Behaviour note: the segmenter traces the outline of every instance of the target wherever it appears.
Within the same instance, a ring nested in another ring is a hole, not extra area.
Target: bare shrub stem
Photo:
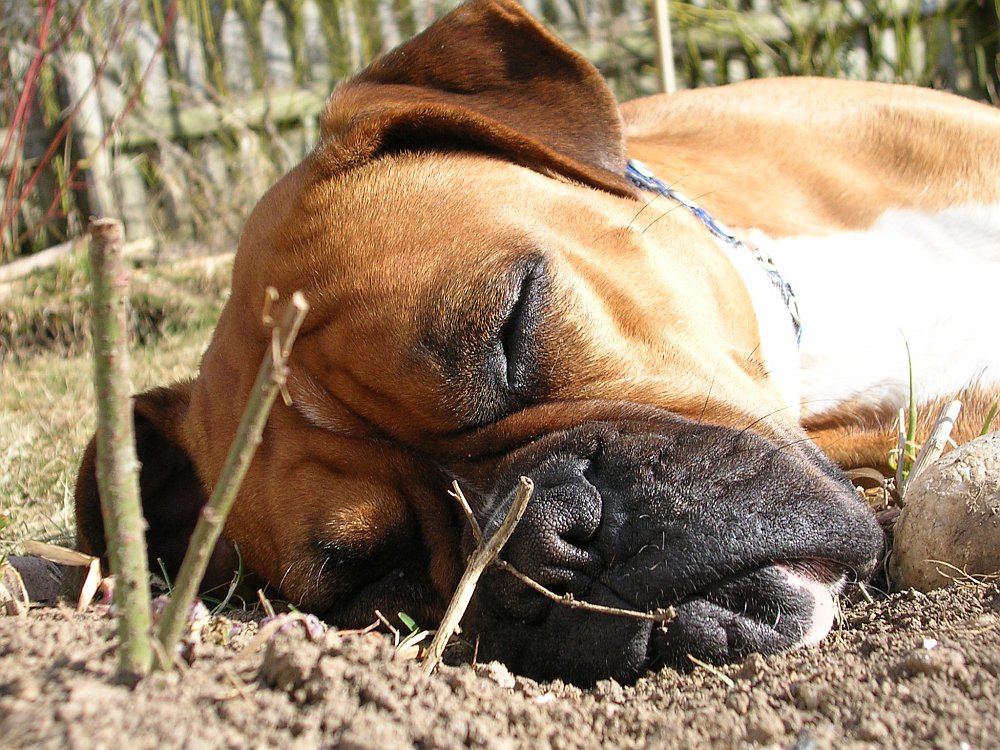
[[[109,219],[95,219],[91,221],[89,251],[92,293],[92,322],[97,408],[97,477],[112,574],[116,577],[115,600],[118,607],[119,669],[136,676],[148,674],[152,664],[150,596],[144,526],[139,489],[129,377],[129,361],[127,335],[129,278],[123,257],[123,231],[120,222]]]
[[[159,624],[158,635],[166,659],[172,660],[185,629],[188,615],[224,523],[261,438],[271,407],[280,390],[284,388],[288,360],[292,346],[309,307],[302,294],[296,291],[287,307],[280,325],[272,331],[272,343],[261,364],[245,410],[221,473],[210,498],[202,510],[169,600]],[[273,301],[276,293],[269,289],[268,300]],[[161,668],[169,668],[170,664],[161,664]]]

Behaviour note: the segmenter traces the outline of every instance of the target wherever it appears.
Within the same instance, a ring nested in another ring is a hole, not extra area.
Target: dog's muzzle
[[[667,625],[566,607],[536,594],[507,572],[492,568],[481,581],[471,627],[480,642],[480,658],[500,659],[516,671],[541,679],[564,678],[584,685],[609,676],[627,682],[658,665],[691,666],[689,656],[716,664],[740,659],[752,652],[771,653],[820,641],[833,625],[836,595],[847,580],[868,578],[882,550],[883,536],[873,516],[839,472],[807,441],[796,439],[779,444],[752,432],[694,423],[668,415],[647,423],[592,423],[540,439],[518,450],[500,486],[513,488],[520,474],[533,478],[536,492],[502,557],[527,576],[556,593],[593,603],[644,612],[673,606],[676,614]],[[513,497],[512,489],[478,498],[476,512],[487,536],[495,529]]]

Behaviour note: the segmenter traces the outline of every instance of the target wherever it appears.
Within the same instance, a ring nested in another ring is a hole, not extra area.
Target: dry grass
[[[0,554],[18,542],[32,539],[64,543],[73,539],[73,490],[78,462],[94,428],[93,369],[86,332],[86,296],[78,276],[64,268],[26,280],[11,295],[0,326],[0,445],[0,513],[11,520],[0,539]],[[133,297],[136,317],[148,332],[143,345],[132,350],[132,381],[136,392],[194,374],[225,296],[220,292],[228,283],[228,263],[223,262],[206,273],[203,262],[194,272],[190,262],[136,271]],[[19,339],[17,347],[9,347],[13,321],[22,327],[18,330],[42,330],[41,324],[55,312],[75,322],[60,329],[60,336]],[[36,296],[24,292],[31,287],[48,291]]]

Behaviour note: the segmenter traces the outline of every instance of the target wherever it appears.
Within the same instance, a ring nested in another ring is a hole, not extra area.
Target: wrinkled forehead
[[[394,325],[412,328],[439,310],[443,316],[492,318],[528,266],[541,264],[562,316],[579,317],[581,310],[606,311],[598,330],[631,332],[656,347],[669,329],[674,348],[695,325],[721,341],[731,340],[732,332],[713,329],[741,316],[723,316],[722,308],[744,304],[731,290],[741,288],[734,269],[700,223],[658,200],[644,203],[540,173],[491,156],[458,152],[383,156],[347,171],[324,177],[308,160],[285,177],[258,205],[243,237],[234,272],[234,291],[243,295],[246,308],[259,306],[265,285],[276,286],[283,297],[295,290],[303,290],[313,308],[305,330],[318,323],[383,320],[390,313]],[[579,325],[595,325],[590,312]]]
[[[641,286],[669,280],[669,275],[695,272],[723,258],[702,226],[659,201],[644,204],[484,155],[458,152],[385,156],[344,173],[324,178],[309,174],[308,162],[284,179],[289,185],[275,187],[280,199],[274,207],[266,197],[257,212],[271,218],[288,206],[277,238],[247,255],[261,272],[284,268],[299,276],[284,283],[291,287],[328,294],[356,285],[374,292],[386,284],[397,284],[404,296],[442,276],[473,273],[481,276],[543,255],[552,265],[551,272],[559,274],[559,264],[578,269],[603,264],[615,264],[617,276],[627,277],[633,266],[638,276],[628,281]],[[658,258],[661,248],[670,252]]]
[[[464,274],[487,275],[539,255],[565,258],[576,248],[589,251],[608,241],[599,234],[626,230],[635,214],[635,202],[534,171],[497,158],[472,153],[421,153],[388,156],[329,177],[318,174],[308,160],[291,172],[263,198],[248,223],[237,258],[233,288],[254,287],[271,284],[283,292],[300,289],[318,304],[334,295],[368,292],[373,295],[400,294],[396,302],[406,305],[408,295],[433,286],[436,279]]]
[[[575,233],[588,234],[597,226],[608,226],[620,210],[622,227],[627,223],[624,199],[554,177],[545,175],[504,160],[476,154],[425,153],[384,158],[342,176],[321,187],[322,199],[331,209],[331,216],[351,222],[351,237],[335,232],[343,240],[351,239],[342,249],[368,261],[373,254],[396,260],[411,259],[425,266],[469,259],[479,261],[507,253],[517,255],[528,245],[558,244],[552,237]]]

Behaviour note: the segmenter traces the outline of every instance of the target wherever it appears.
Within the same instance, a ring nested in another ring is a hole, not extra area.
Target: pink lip
[[[832,583],[822,582],[798,569],[779,563],[773,567],[785,576],[789,585],[810,595],[814,603],[811,621],[794,647],[810,647],[818,644],[830,633],[835,620],[837,609],[835,598],[844,585],[844,577]]]

